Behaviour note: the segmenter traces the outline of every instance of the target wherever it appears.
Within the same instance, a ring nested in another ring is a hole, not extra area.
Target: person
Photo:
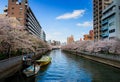
[[[26,61],[26,56],[23,56],[23,61]]]

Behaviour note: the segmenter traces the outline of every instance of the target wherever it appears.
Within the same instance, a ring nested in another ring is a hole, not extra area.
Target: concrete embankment
[[[22,56],[17,56],[19,57],[15,57],[7,59],[0,61],[0,79],[8,77],[12,75],[18,71],[22,68]]]
[[[2,60],[0,62],[0,79],[3,79],[13,75],[14,74],[18,71],[20,71],[22,68],[23,64],[22,60],[23,56],[16,56],[18,57],[13,57],[8,59]],[[48,50],[44,50],[44,51],[38,53],[40,54],[35,55],[34,59],[35,58],[36,59],[44,54],[48,52]]]
[[[62,50],[73,54],[76,54],[82,57],[92,60],[102,63],[112,66],[118,68],[120,68],[120,61],[116,60],[108,59],[110,58],[105,58],[91,54],[88,54],[87,52],[87,54],[83,52],[79,52],[67,50]]]

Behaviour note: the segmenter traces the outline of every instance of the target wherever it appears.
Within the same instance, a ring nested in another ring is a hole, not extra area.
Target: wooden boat
[[[43,56],[41,59],[37,60],[36,61],[38,65],[42,66],[46,65],[50,63],[52,59],[50,56]]]
[[[40,66],[38,65],[34,65],[36,66],[32,65],[30,66],[24,70],[23,71],[24,74],[28,77],[32,76],[33,75],[37,74],[40,69]],[[35,68],[35,69],[34,70],[34,68]]]

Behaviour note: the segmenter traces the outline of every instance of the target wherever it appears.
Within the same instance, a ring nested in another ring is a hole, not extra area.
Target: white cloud
[[[66,13],[55,18],[58,19],[68,19],[81,17],[84,15],[85,11],[86,10],[75,10],[71,13]]]
[[[78,22],[77,26],[82,27],[93,27],[93,22],[91,21],[85,21],[87,22],[79,23]]]

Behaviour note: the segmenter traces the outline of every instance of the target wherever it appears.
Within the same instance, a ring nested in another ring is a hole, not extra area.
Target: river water
[[[110,66],[100,63],[84,58],[77,55],[67,53],[63,52],[60,50],[55,50],[51,51],[49,54],[45,54],[50,56],[52,57],[52,61],[51,62],[48,66],[42,67],[41,68],[41,69],[37,75],[29,78],[23,78],[21,74],[18,74],[8,79],[7,78],[5,82],[120,82],[120,69],[115,68],[111,66]]]

